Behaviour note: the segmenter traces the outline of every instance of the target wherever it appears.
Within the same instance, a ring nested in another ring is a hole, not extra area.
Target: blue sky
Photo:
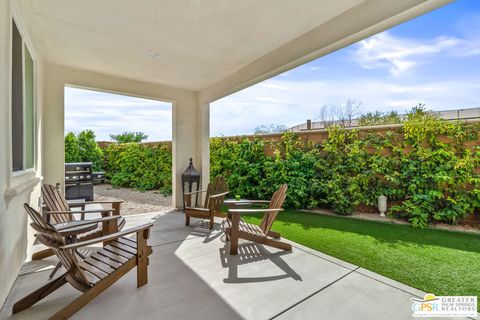
[[[361,102],[361,112],[377,110],[386,111],[393,110],[404,112],[418,103],[423,103],[432,110],[480,107],[480,0],[460,0],[451,4],[316,60],[215,102],[211,104],[211,134],[215,136],[253,133],[256,126],[272,123],[285,125],[289,127],[315,118],[323,106],[329,104],[341,104],[349,99]],[[88,125],[96,132],[99,139],[107,139],[110,133],[126,131],[145,131],[149,136],[149,140],[171,140],[171,105],[134,98],[88,92],[66,88],[66,131],[79,131]],[[87,120],[84,115],[85,110],[92,110],[87,112]],[[77,111],[81,105],[82,112]]]

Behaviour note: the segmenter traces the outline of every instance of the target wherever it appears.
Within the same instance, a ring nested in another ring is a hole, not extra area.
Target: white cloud
[[[277,99],[273,97],[257,97],[256,100],[266,102],[281,104],[285,102],[279,99]]]
[[[453,37],[438,37],[426,43],[418,40],[396,37],[387,32],[384,32],[359,42],[355,53],[355,57],[359,64],[365,69],[388,68],[391,74],[396,76],[414,67],[424,59],[430,57],[447,52],[450,54],[461,54],[460,49],[465,49],[462,54],[467,54],[472,51],[468,49],[464,40]]]
[[[94,131],[98,140],[110,140],[110,134],[116,134],[128,131],[141,131],[147,134],[149,141],[158,141],[171,140],[172,136],[172,119],[171,104],[157,101],[139,98],[72,88],[65,88],[65,131],[79,132],[86,129],[90,129]]]

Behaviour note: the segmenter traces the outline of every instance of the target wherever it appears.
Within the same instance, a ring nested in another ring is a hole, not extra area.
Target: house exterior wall
[[[4,302],[12,286],[33,242],[33,235],[28,225],[27,215],[22,204],[26,202],[38,209],[39,189],[41,178],[41,158],[41,137],[39,132],[42,107],[41,98],[41,92],[42,62],[36,51],[36,47],[32,41],[16,1],[0,1],[0,134],[0,306]],[[35,91],[34,95],[36,114],[35,139],[37,151],[35,155],[35,167],[31,170],[13,173],[12,169],[11,116],[11,36],[12,20],[13,18],[35,62]]]

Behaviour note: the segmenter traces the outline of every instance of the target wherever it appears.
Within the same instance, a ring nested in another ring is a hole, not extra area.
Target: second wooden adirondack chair
[[[23,205],[32,219],[31,227],[37,232],[36,237],[40,242],[54,251],[67,270],[64,274],[28,295],[14,304],[13,309],[13,315],[30,307],[67,283],[84,293],[78,297],[54,315],[49,319],[66,319],[70,317],[93,299],[112,285],[133,268],[137,267],[137,288],[145,285],[148,281],[148,257],[152,252],[152,248],[146,244],[149,236],[149,231],[153,224],[147,224],[112,234],[72,244],[67,244],[56,228],[44,220],[39,213],[27,204]],[[103,247],[85,259],[79,261],[74,249],[103,242]],[[90,221],[105,222],[119,217],[106,217]],[[136,239],[123,237],[130,234],[136,234]],[[77,225],[91,222],[87,221],[80,221]]]
[[[85,204],[111,204],[113,209],[92,210],[72,211],[64,196],[59,192],[55,186],[48,184],[44,184],[41,189],[42,196],[46,209],[47,221],[51,221],[55,223],[61,223],[75,220],[75,216],[72,214],[81,214],[83,216],[90,213],[99,213],[104,217],[110,215],[120,215],[120,203],[123,201],[103,202],[85,202]],[[115,225],[109,224],[100,227],[85,234],[78,236],[78,240],[81,241],[85,240],[121,230],[126,222],[124,217],[119,217]]]
[[[184,194],[186,206],[184,210],[186,218],[186,225],[189,225],[191,217],[201,218],[209,220],[209,228],[213,230],[214,224],[214,216],[222,217],[226,217],[221,211],[221,206],[223,203],[225,197],[229,192],[225,179],[221,176],[217,176],[213,181],[209,183],[207,188],[208,189]],[[196,196],[201,193],[205,193],[205,200],[203,206],[196,207],[192,207],[192,195]]]
[[[292,247],[289,243],[283,242],[272,238],[279,238],[281,235],[270,230],[279,212],[283,210],[282,206],[286,197],[287,185],[285,184],[280,186],[278,190],[273,195],[269,203],[268,208],[254,209],[229,209],[229,217],[225,222],[225,233],[228,241],[230,239],[230,254],[237,254],[238,248],[238,240],[239,238],[278,248],[284,250],[291,251]],[[254,213],[263,211],[264,215],[260,225],[250,224],[243,221],[240,216],[243,213]],[[257,201],[251,201],[255,203]]]
[[[45,215],[46,215],[45,219],[48,223],[51,221],[56,224],[67,223],[76,220],[74,214],[80,215],[82,220],[85,218],[85,214],[101,214],[103,218],[112,215],[119,218],[96,225],[98,226],[87,232],[76,235],[76,241],[82,241],[95,238],[112,233],[116,232],[122,229],[126,222],[124,217],[120,217],[120,203],[123,201],[103,202],[85,202],[82,204],[103,203],[111,204],[112,209],[92,210],[86,210],[72,211],[65,198],[55,186],[48,184],[43,184],[41,190],[44,205],[46,206]],[[40,260],[54,254],[52,250],[47,249],[37,252],[32,255],[32,260]],[[52,271],[49,277],[51,279],[62,265],[61,259]],[[77,253],[82,257],[81,253],[77,251]]]

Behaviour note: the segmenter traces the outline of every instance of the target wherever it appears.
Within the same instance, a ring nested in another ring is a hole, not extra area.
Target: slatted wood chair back
[[[281,209],[285,200],[288,187],[287,184],[282,184],[279,188],[273,195],[269,204],[269,209]],[[265,213],[261,222],[260,227],[267,235],[269,232],[277,216],[279,211],[275,211],[273,212]]]
[[[42,195],[43,200],[46,206],[48,211],[70,211],[70,208],[62,194],[59,192],[55,186],[48,184],[44,184],[41,189]],[[70,221],[74,220],[73,214],[55,214],[51,216],[55,223],[61,223]]]
[[[36,237],[41,243],[53,250],[63,265],[69,272],[69,273],[66,279],[72,286],[81,291],[86,291],[91,287],[91,283],[88,279],[88,277],[79,266],[79,263],[74,250],[58,250],[58,248],[66,244],[65,240],[52,225],[43,219],[40,213],[27,204],[23,204],[32,221],[31,226],[37,232]]]
[[[228,190],[228,186],[223,176],[217,176],[213,181],[208,184],[207,190],[205,198],[204,208],[214,210],[219,210],[224,201],[225,196],[212,198],[210,196],[229,191]]]

